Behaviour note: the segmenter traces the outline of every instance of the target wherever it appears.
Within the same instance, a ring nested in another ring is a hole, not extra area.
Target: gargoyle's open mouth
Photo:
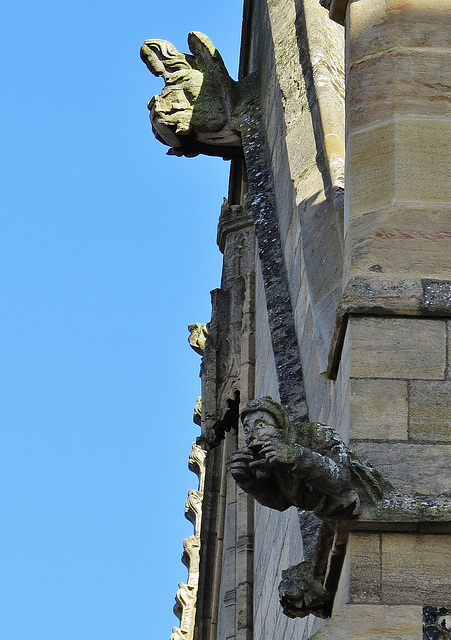
[[[249,448],[251,451],[255,460],[265,460],[266,456],[262,453],[262,449],[265,443],[263,442],[257,442],[259,443],[252,444]]]

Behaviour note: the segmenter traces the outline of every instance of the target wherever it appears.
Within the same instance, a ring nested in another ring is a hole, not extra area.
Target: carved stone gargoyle
[[[241,155],[241,141],[238,110],[240,95],[238,84],[229,75],[221,56],[207,36],[199,32],[189,32],[188,45],[192,55],[181,53],[168,41],[156,39],[146,40],[141,48],[140,54],[143,61],[154,75],[163,77],[165,86],[160,95],[154,96],[148,105],[153,132],[159,141],[171,147],[168,153],[172,155],[193,157],[201,153],[228,159]]]
[[[337,432],[330,427],[315,423],[290,423],[286,410],[268,396],[249,402],[241,415],[246,445],[231,457],[231,472],[237,483],[263,505],[282,511],[291,506],[314,512],[320,519],[332,521],[357,517],[360,509],[362,499],[374,501],[382,497],[383,478],[372,466],[361,461],[348,448]]]
[[[311,614],[324,619],[330,615],[343,561],[348,531],[347,521],[358,517],[362,503],[380,501],[387,484],[381,475],[370,465],[359,460],[333,428],[317,423],[291,423],[285,409],[268,396],[248,403],[241,415],[245,438],[245,446],[230,457],[231,473],[241,488],[263,505],[281,511],[293,506],[301,510],[300,520],[304,541],[304,561],[283,571],[278,595],[284,612],[288,617],[301,617]]]

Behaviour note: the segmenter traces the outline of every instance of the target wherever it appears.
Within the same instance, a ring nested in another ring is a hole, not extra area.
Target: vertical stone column
[[[421,632],[421,605],[450,606],[451,579],[442,561],[451,554],[451,412],[451,389],[449,379],[449,320],[451,316],[451,279],[450,272],[451,236],[450,208],[451,202],[451,2],[445,0],[331,0],[330,16],[346,28],[346,114],[345,253],[342,313],[347,322],[338,371],[346,371],[343,397],[350,397],[347,405],[351,448],[372,461],[392,484],[383,503],[351,525],[347,559],[336,603],[335,616],[323,630],[334,628],[334,639],[364,637],[373,638],[418,638]]]
[[[432,307],[441,305],[443,311],[451,309],[450,292],[449,253],[451,233],[449,214],[451,199],[451,5],[448,0],[349,0],[346,13],[346,178],[345,219],[346,237],[344,285],[349,309],[371,307],[396,313],[414,314],[432,311]]]
[[[244,406],[254,395],[255,330],[254,323],[255,275],[254,271],[255,241],[251,216],[246,197],[242,205],[230,204],[225,199],[221,210],[217,240],[219,248],[224,255],[221,288],[212,292],[213,310],[201,368],[202,384],[202,438],[208,445],[205,497],[206,506],[201,538],[202,543],[199,584],[199,602],[194,640],[253,640],[253,526],[254,508],[253,499],[236,485],[228,469],[227,460],[237,447],[239,410],[240,401]]]

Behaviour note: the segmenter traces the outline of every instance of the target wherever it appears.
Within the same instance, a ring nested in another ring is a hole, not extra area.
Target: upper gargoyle
[[[188,44],[192,55],[180,53],[172,44],[164,40],[154,39],[145,41],[141,48],[140,55],[147,67],[154,75],[163,77],[165,86],[160,95],[154,96],[148,105],[153,132],[159,141],[171,147],[168,153],[172,155],[193,157],[201,153],[219,156],[228,159],[241,154],[241,140],[238,117],[236,111],[239,98],[238,84],[229,75],[220,55],[206,35],[192,31],[188,37]]]
[[[290,423],[286,410],[268,396],[249,402],[241,415],[246,445],[231,457],[231,473],[239,485],[263,505],[279,510],[284,510],[291,506],[313,512],[323,520],[338,520],[359,515],[361,499],[376,501],[382,496],[383,478],[371,465],[362,462],[347,447],[336,431],[330,427],[315,423]]]

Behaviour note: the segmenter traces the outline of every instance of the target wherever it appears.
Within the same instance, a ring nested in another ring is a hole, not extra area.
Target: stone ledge
[[[378,317],[415,317],[419,319],[436,318],[446,319],[451,317],[451,282],[437,279],[402,279],[395,281],[388,281],[375,274],[371,276],[358,276],[349,281],[347,285],[337,311],[335,326],[329,353],[327,373],[327,378],[335,380],[340,362],[343,343],[346,333],[348,318],[355,316]]]

